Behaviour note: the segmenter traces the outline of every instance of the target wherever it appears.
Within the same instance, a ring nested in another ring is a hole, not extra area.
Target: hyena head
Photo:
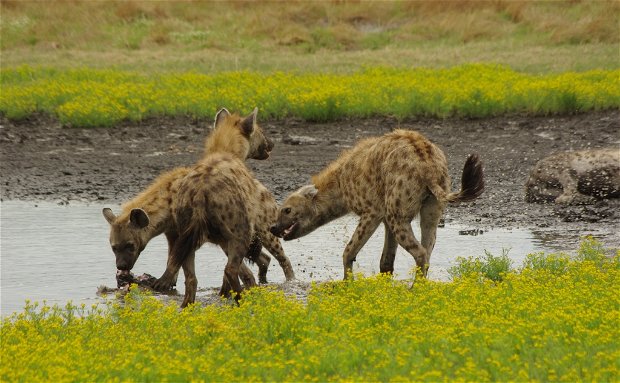
[[[278,217],[276,222],[270,229],[271,233],[286,240],[296,239],[306,235],[313,231],[321,225],[316,197],[318,191],[314,185],[306,185],[293,193],[286,199],[278,210]]]
[[[250,159],[264,160],[268,158],[274,146],[274,142],[267,137],[256,121],[258,108],[255,108],[251,114],[245,117],[241,117],[236,114],[232,114],[224,108],[216,113],[213,132],[211,136],[207,139],[206,148],[207,153],[213,152],[217,150],[226,150],[238,154],[243,159]]]
[[[144,234],[144,230],[149,224],[149,218],[145,211],[141,209],[132,209],[128,219],[121,219],[113,214],[112,210],[108,208],[103,208],[103,215],[110,225],[110,236],[109,241],[116,258],[116,265],[117,269],[123,272],[128,272],[132,269],[140,254],[146,246],[146,242]]]

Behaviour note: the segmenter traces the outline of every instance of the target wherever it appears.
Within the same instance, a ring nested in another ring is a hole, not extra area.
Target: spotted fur
[[[177,197],[181,182],[194,168],[182,167],[164,173],[154,180],[152,184],[135,198],[124,205],[118,217],[108,208],[103,209],[103,214],[110,225],[110,243],[115,254],[117,269],[128,271],[132,269],[140,254],[152,238],[163,233],[167,236],[169,251],[168,256],[170,261],[171,252],[179,238],[179,232],[174,220],[174,210],[173,203]],[[209,151],[217,153],[226,153],[237,159],[253,158],[258,159],[267,159],[273,145],[256,123],[256,110],[245,118],[230,114],[225,108],[217,113],[212,132],[205,141],[205,153],[203,161],[209,157]],[[284,269],[287,279],[295,278],[290,263],[284,253],[278,239],[270,234],[254,238],[246,255],[259,266],[259,281],[265,282],[270,258],[261,251],[263,244],[278,260]],[[277,210],[273,197],[263,186],[261,198],[265,200],[264,211],[261,217],[264,229],[258,232],[262,234],[272,223]],[[242,264],[240,272],[243,280],[250,281],[255,279],[248,267]],[[186,277],[194,273],[194,269],[185,271]],[[176,284],[176,273],[173,279],[172,285]],[[193,264],[188,263],[188,267],[193,268]]]
[[[353,261],[360,250],[381,223],[385,226],[385,241],[380,266],[381,272],[392,272],[396,249],[399,244],[410,253],[425,275],[436,238],[436,229],[446,204],[474,200],[484,191],[482,164],[477,155],[470,155],[466,161],[463,171],[461,191],[450,192],[451,185],[446,159],[442,150],[416,131],[397,130],[383,136],[362,140],[353,148],[342,153],[340,157],[312,178],[312,184],[304,186],[289,196],[280,207],[277,222],[271,229],[273,233],[288,240],[304,236],[326,223],[350,212],[357,214],[360,218],[359,224],[344,251],[343,258],[345,278],[351,271]],[[421,243],[415,238],[410,223],[418,214],[420,215]]]

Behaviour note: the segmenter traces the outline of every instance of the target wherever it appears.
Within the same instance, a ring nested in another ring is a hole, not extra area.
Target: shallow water
[[[1,219],[0,262],[1,273],[0,294],[0,312],[3,316],[22,309],[26,299],[63,305],[70,300],[77,304],[98,302],[97,289],[101,285],[116,287],[114,258],[108,243],[108,225],[101,213],[103,206],[96,204],[74,204],[62,206],[52,203],[5,201],[0,204]],[[438,230],[436,247],[432,254],[429,279],[448,280],[447,269],[453,265],[457,256],[483,256],[485,250],[499,256],[503,249],[510,249],[509,254],[516,267],[521,264],[526,254],[533,252],[562,250],[562,239],[524,229],[505,229],[485,230],[477,235],[463,235],[458,233],[476,228],[448,225]],[[303,238],[284,243],[284,248],[292,263],[298,279],[303,281],[341,279],[343,274],[342,252],[356,225],[357,217],[348,216],[323,227]],[[197,252],[196,267],[200,287],[220,287],[226,260],[223,252],[216,246],[207,244]],[[164,235],[153,239],[142,253],[133,270],[134,274],[148,273],[158,277],[166,267],[167,244]],[[377,273],[379,269],[379,260],[383,245],[383,227],[381,226],[357,256],[354,271],[369,275]],[[410,255],[399,247],[395,264],[396,278],[406,277],[415,263]],[[273,258],[268,277],[271,282],[284,282],[284,274]],[[183,276],[180,272],[178,287],[182,294]],[[419,239],[419,231],[414,220],[414,231]],[[118,213],[118,206],[111,206]]]

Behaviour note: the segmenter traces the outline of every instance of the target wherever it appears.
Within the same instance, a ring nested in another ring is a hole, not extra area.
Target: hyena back
[[[312,178],[312,184],[304,186],[289,196],[280,207],[277,223],[271,229],[273,233],[289,240],[301,237],[330,221],[351,212],[361,217],[359,223],[343,254],[345,279],[351,271],[353,261],[360,250],[381,223],[385,225],[385,242],[380,264],[380,272],[392,272],[396,249],[399,244],[411,254],[425,276],[435,242],[437,226],[447,203],[469,201],[478,197],[484,190],[482,165],[477,155],[469,155],[463,168],[461,191],[451,192],[451,184],[445,156],[441,150],[417,131],[396,130],[383,136],[362,140],[353,148],[342,153],[340,157]],[[410,222],[420,214],[421,243],[414,237]]]

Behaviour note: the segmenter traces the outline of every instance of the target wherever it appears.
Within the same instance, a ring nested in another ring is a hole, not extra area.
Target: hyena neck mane
[[[206,155],[217,153],[229,153],[238,158],[244,160],[248,158],[250,151],[250,144],[248,138],[244,136],[239,129],[233,125],[241,123],[241,117],[236,115],[232,115],[220,126],[213,130],[205,140],[204,151]]]
[[[332,164],[325,169],[320,173],[312,177],[312,182],[317,190],[316,195],[314,198],[316,211],[315,218],[316,227],[321,226],[333,220],[341,217],[347,214],[349,210],[344,200],[342,192],[338,184],[337,179],[338,174],[336,170],[337,168]]]
[[[129,222],[132,209],[141,209],[145,211],[149,219],[149,225],[143,229],[142,228],[143,236],[147,241],[154,237],[163,233],[166,229],[168,225],[172,220],[169,207],[156,209],[151,205],[145,205],[135,199],[123,205],[122,210],[117,219],[118,222]]]
[[[144,239],[148,240],[166,231],[172,223],[172,217],[171,208],[173,195],[176,188],[176,184],[189,172],[189,168],[178,168],[161,175],[148,187],[136,197],[123,205],[122,210],[117,219],[118,222],[128,222],[132,209],[142,209],[147,215],[149,219],[149,225],[142,230]]]

